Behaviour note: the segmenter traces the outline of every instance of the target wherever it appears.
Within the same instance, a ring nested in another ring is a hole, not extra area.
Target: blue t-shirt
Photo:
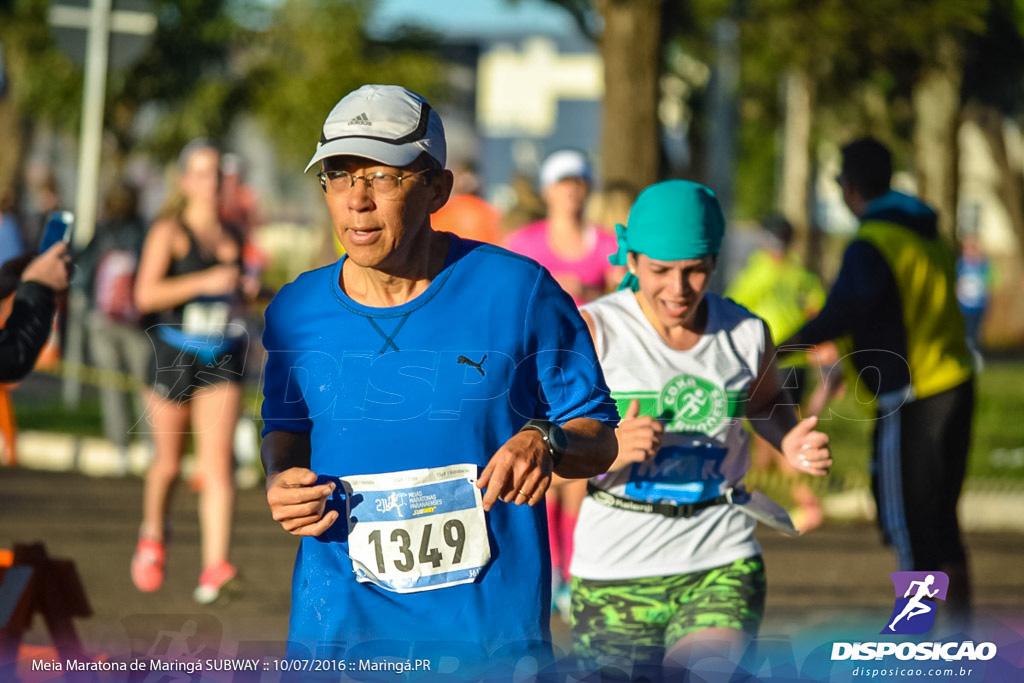
[[[312,469],[323,479],[472,464],[482,470],[494,453],[532,417],[560,423],[583,416],[615,425],[618,420],[587,329],[571,299],[539,264],[503,249],[451,236],[447,262],[425,292],[402,306],[374,309],[351,300],[338,285],[344,261],[304,274],[280,291],[267,310],[264,342],[267,352],[263,406],[264,434],[273,431],[310,432]],[[545,507],[497,503],[486,516],[491,558],[473,582],[422,592],[398,593],[355,580],[340,485],[328,505],[337,505],[343,515],[322,537],[302,539],[295,567],[289,640],[316,655],[358,657],[370,641],[391,640],[391,647],[408,652],[411,641],[446,641],[463,644],[456,649],[485,660],[498,649],[549,641],[550,568]],[[431,539],[412,539],[410,552],[427,561],[435,548],[450,553],[438,530]],[[354,525],[372,518],[373,507],[354,497],[349,502]]]
[[[988,303],[988,295],[991,278],[990,266],[987,258],[967,258],[961,257],[957,262],[957,282],[956,286],[958,301],[962,310],[968,313],[974,313],[984,311]]]
[[[0,213],[0,265],[24,253],[25,249],[21,239],[17,224],[12,215],[4,213]]]

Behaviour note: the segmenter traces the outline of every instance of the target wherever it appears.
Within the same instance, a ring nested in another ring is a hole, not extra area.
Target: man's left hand
[[[550,454],[541,434],[533,429],[515,434],[491,458],[477,482],[477,487],[486,491],[483,497],[483,509],[488,512],[499,499],[506,503],[535,505],[543,500],[551,481],[552,463]]]

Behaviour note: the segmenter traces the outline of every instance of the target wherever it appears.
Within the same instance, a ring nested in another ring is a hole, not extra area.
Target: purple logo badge
[[[945,600],[949,582],[948,575],[939,571],[898,571],[890,575],[895,591],[895,604],[888,623],[880,634],[921,634],[926,632],[933,626],[938,600]]]

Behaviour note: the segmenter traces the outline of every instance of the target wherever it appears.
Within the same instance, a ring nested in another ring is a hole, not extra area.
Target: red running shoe
[[[131,574],[134,585],[142,592],[154,592],[160,588],[164,580],[166,559],[166,544],[154,540],[140,538],[131,562]]]
[[[216,601],[222,594],[231,589],[236,582],[238,575],[237,569],[226,560],[207,566],[200,575],[199,584],[194,592],[193,597],[196,602],[202,604],[210,604]]]

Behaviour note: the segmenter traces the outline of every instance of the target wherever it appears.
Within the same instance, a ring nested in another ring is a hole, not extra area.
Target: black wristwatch
[[[555,423],[549,421],[537,419],[531,419],[524,424],[520,431],[533,430],[540,432],[548,449],[552,459],[553,464],[552,469],[557,468],[561,462],[568,448],[568,439],[563,429]]]

